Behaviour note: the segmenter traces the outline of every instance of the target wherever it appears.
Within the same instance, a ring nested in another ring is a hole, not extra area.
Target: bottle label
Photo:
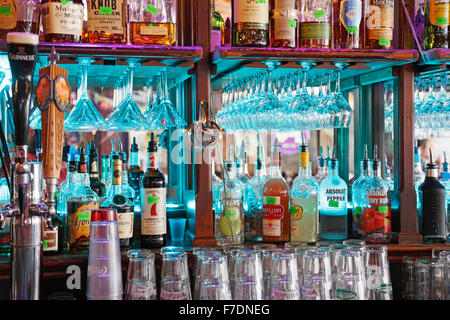
[[[42,5],[42,17],[44,29],[44,34],[60,34],[80,36],[82,35],[83,27],[83,22],[84,8],[82,4],[76,4],[71,1],[64,5],[62,3],[48,2]]]
[[[355,234],[356,235],[361,235],[362,223],[362,218],[363,208],[361,207],[354,207],[353,213],[353,217],[352,223],[353,227],[353,231]]]
[[[87,0],[88,10],[88,32],[97,33],[124,34],[124,11],[123,0],[112,0],[108,1],[92,0]]]
[[[377,40],[380,42],[379,45],[384,46],[390,46],[393,35],[394,11],[394,4],[393,0],[374,0],[369,7],[369,16],[367,19],[366,23],[368,30],[368,36],[369,40]]]
[[[432,25],[438,26],[442,28],[446,28],[449,24],[450,7],[449,0],[429,0],[430,6],[430,21]]]
[[[302,23],[300,26],[301,39],[304,40],[329,40],[331,37],[331,24],[329,23]]]
[[[43,234],[43,250],[44,252],[53,251],[58,251],[58,230],[45,230]]]
[[[11,29],[15,28],[17,19],[16,9],[15,2],[11,0],[7,1],[1,1],[0,4],[0,29]]]
[[[367,200],[369,204],[369,207],[364,208],[362,216],[362,234],[372,233],[377,232],[385,234],[390,234],[391,230],[391,215],[388,195],[386,190],[367,190]]]
[[[234,23],[250,23],[269,24],[269,0],[233,0],[234,4],[234,8],[233,15]]]
[[[132,212],[118,212],[117,214],[118,224],[119,238],[122,239],[128,239],[133,237],[133,228],[134,216],[134,212],[130,211]]]
[[[274,17],[274,39],[277,40],[282,40],[295,41],[296,35],[297,20],[291,18],[287,16],[286,17],[280,16],[276,16],[278,17]]]
[[[281,236],[281,220],[283,219],[285,212],[284,206],[281,205],[281,197],[274,197],[264,196],[263,199],[263,234],[266,236],[272,236],[276,237]]]
[[[163,235],[167,233],[166,220],[166,188],[144,188],[144,207],[142,211],[141,220],[141,235]]]
[[[165,26],[155,26],[151,24],[147,25],[141,24],[140,29],[140,34],[143,35],[147,35],[164,36],[168,36],[168,28]]]
[[[288,10],[295,10],[296,2],[296,0],[275,0],[274,8],[271,9]]]
[[[162,288],[161,287],[160,299],[163,300],[187,300],[187,295],[184,291],[174,292],[168,291]]]
[[[74,201],[76,202],[67,201],[68,221],[68,237],[70,246],[77,245],[89,246],[90,227],[91,215],[91,211],[98,208],[98,202],[82,202]]]
[[[317,242],[319,217],[318,208],[318,196],[316,195],[309,198],[299,197],[291,197],[290,218],[290,231],[291,241],[300,242]]]
[[[358,34],[362,16],[362,0],[342,0],[340,8],[340,20],[346,29],[348,33],[353,34]]]
[[[326,192],[326,196],[327,206],[330,208],[339,208],[340,206],[340,202],[346,201],[347,191],[346,189],[327,189]]]

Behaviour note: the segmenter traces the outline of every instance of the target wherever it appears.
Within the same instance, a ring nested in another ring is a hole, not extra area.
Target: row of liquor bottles
[[[213,8],[212,23],[212,41],[222,38],[222,45],[262,47],[321,48],[356,49],[364,48],[375,49],[391,49],[393,45],[394,31],[394,0],[387,0],[269,0],[254,1],[240,0],[232,0],[232,16],[230,21],[223,22],[223,18]],[[223,38],[213,35],[221,30],[223,25]],[[216,42],[211,45],[212,49],[221,43]]]
[[[289,241],[293,242],[316,243],[319,239],[327,241],[345,240],[349,237],[362,238],[369,243],[391,243],[391,210],[392,182],[382,178],[381,171],[381,161],[378,157],[376,147],[374,151],[373,160],[368,159],[367,148],[361,164],[361,176],[352,183],[352,235],[348,230],[348,190],[346,182],[339,177],[338,162],[335,155],[331,158],[319,160],[321,168],[316,176],[312,176],[307,145],[299,145],[300,161],[299,172],[290,189],[281,173],[280,148],[277,140],[274,141],[269,175],[266,174],[262,145],[258,144],[254,178],[250,179],[245,169],[245,151],[241,150],[236,160],[225,162],[224,182],[213,173],[212,183],[215,218],[215,235],[219,245],[239,244],[244,241],[277,243]],[[450,180],[447,165],[438,180],[439,169],[432,159],[427,166],[427,174],[423,176],[417,188],[419,205],[420,229],[426,242],[445,242],[448,236],[447,219],[447,212],[450,208]]]
[[[91,211],[99,208],[112,208],[116,210],[119,229],[120,247],[125,249],[135,245],[145,248],[159,248],[165,245],[167,232],[166,219],[166,180],[159,168],[157,156],[158,147],[152,132],[148,147],[148,166],[145,173],[140,169],[138,161],[139,148],[134,139],[130,153],[130,165],[128,169],[126,152],[121,151],[102,156],[101,161],[102,166],[101,176],[99,173],[98,156],[93,142],[89,143],[88,152],[82,147],[77,151],[72,145],[68,159],[68,173],[65,181],[61,184],[57,198],[57,212],[46,225],[44,232],[44,254],[51,254],[60,253],[65,248],[72,252],[86,252],[89,247],[90,223]]]
[[[5,0],[0,2],[0,40],[6,40],[6,34],[13,31],[40,34],[41,40],[46,42],[93,43],[99,43],[147,45],[153,44],[162,45],[174,45],[176,41],[175,29],[176,19],[176,0],[28,0]]]

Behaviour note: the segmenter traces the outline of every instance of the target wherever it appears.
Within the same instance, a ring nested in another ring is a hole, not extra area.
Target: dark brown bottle
[[[44,40],[47,42],[52,42],[56,43],[65,42],[78,43],[82,41],[83,27],[83,22],[84,8],[82,0],[43,0],[41,6],[42,10],[42,21],[44,33]]]
[[[95,146],[94,142],[91,142],[89,152],[89,172],[90,186],[93,191],[98,195],[100,204],[101,204],[104,199],[106,199],[107,194],[107,190],[105,184],[100,180],[98,170],[98,155]]]
[[[164,176],[158,167],[157,152],[157,141],[154,140],[154,134],[151,132],[151,138],[148,145],[148,168],[144,175],[142,182],[142,202],[141,227],[141,247],[149,249],[163,247],[166,243],[167,230],[166,207],[166,184]]]

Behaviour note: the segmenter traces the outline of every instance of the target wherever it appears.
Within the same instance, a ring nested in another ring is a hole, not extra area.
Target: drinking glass
[[[204,255],[200,268],[199,293],[199,300],[231,300],[232,298],[230,287],[227,261],[226,257],[219,253],[219,254]]]
[[[238,253],[241,251],[245,250],[245,247],[239,245],[239,246],[231,248],[227,248],[223,250],[224,255],[227,257],[228,267],[229,272],[230,270],[230,276],[229,276],[231,292],[233,293],[234,292],[235,280],[235,275],[234,270],[235,272],[235,266],[237,258]]]
[[[443,259],[445,260],[449,258],[449,256],[450,250],[449,250],[446,248],[433,248],[432,251],[432,258],[439,259]]]
[[[414,291],[416,300],[429,300],[431,283],[430,280],[430,259],[419,259],[415,261],[414,268]]]
[[[273,252],[270,285],[269,289],[270,295],[270,300],[300,300],[298,281],[297,260],[295,252],[284,250],[279,252]]]
[[[185,252],[185,249],[183,247],[175,246],[165,246],[160,249],[160,253],[161,255],[165,253],[174,252]]]
[[[154,121],[157,119],[159,112],[159,106],[158,102],[159,98],[158,92],[161,92],[162,88],[161,87],[161,83],[160,76],[156,76],[157,90],[157,94],[155,99],[154,95],[154,91],[153,78],[147,82],[147,105],[143,115],[146,120],[146,125],[147,123],[146,130],[163,130],[166,128],[160,123],[162,122]]]
[[[340,90],[340,82],[342,69],[346,65],[341,63],[337,63],[336,66],[340,69],[335,72],[337,76],[335,91],[332,95],[330,101],[329,99],[327,103],[330,105],[334,105],[335,110],[337,111],[332,122],[335,128],[348,128],[350,124],[353,112],[347,100],[343,95]]]
[[[235,277],[234,300],[264,300],[264,284],[262,263],[261,256],[259,251],[245,250],[238,253],[234,271]]]
[[[125,300],[156,300],[157,298],[156,284],[154,260],[154,254],[149,250],[141,249],[143,250],[130,250],[127,255],[129,259],[126,288],[125,293]]]
[[[402,290],[401,288],[402,294],[402,298],[405,300],[415,300],[415,269],[414,271],[416,259],[405,255],[402,259],[401,271],[402,277]]]
[[[185,218],[170,218],[169,221],[171,236],[172,243],[176,245],[179,244],[183,245],[184,241],[184,237],[187,219]]]
[[[429,300],[446,300],[445,285],[444,264],[443,260],[439,259],[430,259],[430,288],[429,293],[430,295]]]
[[[271,277],[272,267],[273,254],[279,252],[280,252],[284,251],[280,248],[275,248],[277,247],[273,248],[266,249],[260,253],[262,253],[263,270],[264,278],[264,285],[265,299],[263,300],[270,300],[270,281]]]
[[[186,252],[166,252],[162,254],[161,286],[160,300],[192,300],[187,262],[187,256]]]
[[[330,252],[323,250],[316,251],[308,252],[303,256],[303,281],[301,291],[302,300],[331,300],[332,296],[332,276],[331,271]]]
[[[334,296],[336,300],[365,300],[365,292],[364,271],[363,258],[361,252],[353,250],[345,249],[338,253],[337,260],[337,278]]]
[[[383,246],[381,247],[368,247],[364,252],[364,259],[366,274],[366,284],[367,292],[366,296],[368,300],[393,300],[392,289],[392,284],[390,278],[389,266],[387,254],[387,247]]]
[[[201,275],[200,271],[203,260],[207,256],[220,254],[221,253],[213,248],[200,248],[198,247],[193,249],[193,252],[196,257],[196,267],[194,277],[195,277],[194,286],[193,300],[199,300],[200,290],[200,283]]]
[[[88,76],[88,72],[90,65],[93,60],[90,58],[81,58],[79,65],[81,75],[81,82],[80,95],[79,99],[64,121],[64,128],[66,131],[79,132],[94,132],[102,129],[105,127],[106,123],[94,104],[88,96],[87,80]]]

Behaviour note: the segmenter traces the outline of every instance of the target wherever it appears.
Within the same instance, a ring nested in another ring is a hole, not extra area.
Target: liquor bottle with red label
[[[269,177],[263,188],[263,242],[273,243],[277,243],[289,241],[290,231],[290,217],[289,213],[290,203],[290,192],[289,187],[282,175],[281,166],[281,151],[278,139],[275,139],[272,151],[272,157]]]
[[[378,158],[377,146],[375,146],[374,157],[372,164],[372,177],[364,183],[367,206],[363,209],[361,222],[362,221],[361,229],[363,238],[367,243],[390,243],[391,237],[391,205],[389,197],[389,184],[381,177],[381,162]]]
[[[166,183],[164,175],[159,168],[157,156],[158,147],[153,133],[151,133],[151,138],[148,145],[148,168],[144,175],[142,182],[141,201],[142,201],[141,228],[141,247],[149,249],[160,248],[166,245],[167,226],[166,211]]]

